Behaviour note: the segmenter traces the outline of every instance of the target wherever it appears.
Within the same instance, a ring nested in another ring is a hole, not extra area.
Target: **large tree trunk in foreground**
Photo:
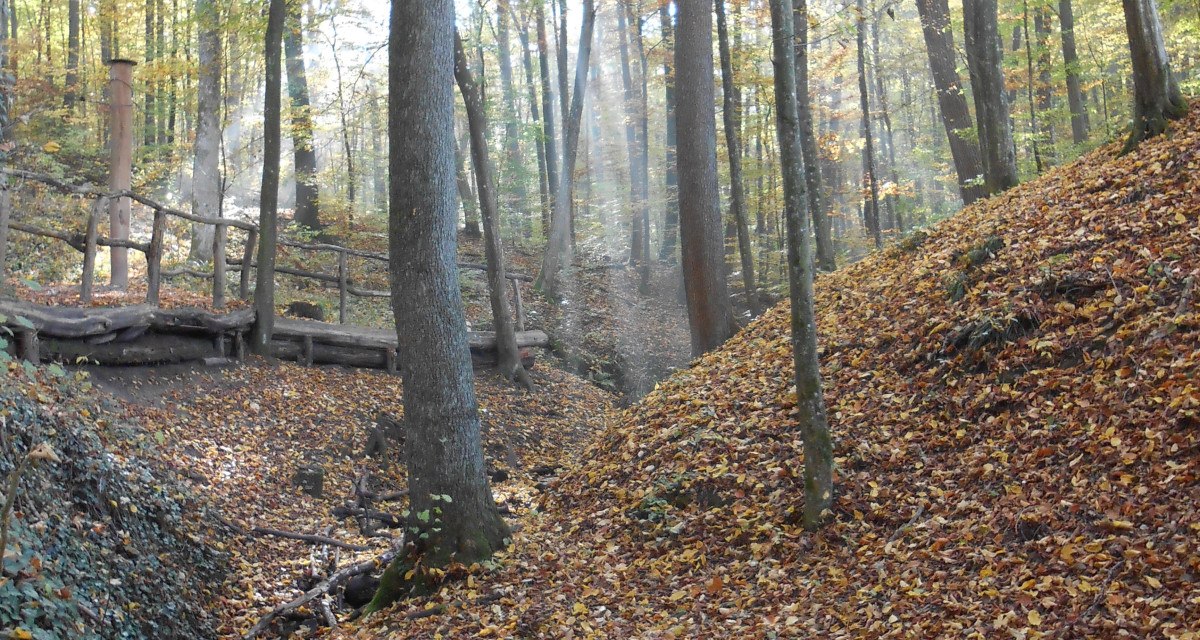
[[[957,70],[953,37],[947,0],[917,0],[930,69],[933,78],[943,125],[945,129],[959,184],[959,191],[965,206],[986,194],[985,187],[981,182],[984,172],[978,143],[967,134],[974,128],[962,82]]]
[[[265,82],[263,143],[264,149],[260,197],[259,236],[254,306],[256,313],[256,321],[251,334],[251,349],[260,354],[269,354],[274,322],[275,273],[281,128],[280,121],[281,109],[282,39],[285,26],[286,0],[270,0],[265,45]]]
[[[731,189],[731,207],[736,226],[744,289],[750,311],[755,316],[761,315],[761,307],[758,297],[745,203],[742,163],[742,150],[740,136],[740,96],[735,88],[729,39],[726,21],[725,0],[715,0],[719,53],[722,70],[723,104],[723,121],[730,167]]]
[[[569,113],[566,119],[560,179],[557,187],[550,234],[536,286],[553,300],[561,296],[561,272],[571,265],[571,217],[573,185],[581,123],[590,60],[595,18],[594,0],[583,0],[583,12],[574,90]]]
[[[532,381],[522,365],[507,297],[503,249],[499,231],[499,213],[486,136],[487,126],[482,93],[472,74],[460,40],[456,33],[455,48],[455,77],[463,97],[467,115],[472,159],[474,164],[484,235],[489,295],[497,341],[498,368],[505,379],[517,381],[528,389],[532,389]]]
[[[1003,60],[997,24],[997,0],[964,0],[964,28],[968,65],[970,73],[987,190],[992,195],[1018,185],[1018,179],[1007,95],[1004,85]]]
[[[791,325],[797,398],[797,420],[804,445],[804,526],[811,530],[817,528],[832,502],[832,482],[833,452],[820,375],[813,301],[813,283],[812,256],[809,244],[809,218],[805,214],[805,189],[794,67],[790,59],[793,37],[792,0],[771,0],[772,30],[774,43],[776,114],[785,196],[786,222],[788,230],[788,266],[791,302]]]
[[[319,200],[317,181],[317,157],[313,142],[313,126],[308,85],[303,54],[303,21],[300,12],[302,2],[289,2],[287,24],[283,39],[286,52],[286,68],[290,101],[295,181],[295,221],[304,227],[315,230],[320,228],[318,204]]]
[[[221,214],[220,148],[222,133],[220,123],[222,60],[221,55],[221,35],[219,29],[218,8],[213,0],[197,0],[195,16],[200,22],[198,33],[199,52],[197,99],[197,121],[192,174],[192,214],[217,219]],[[192,227],[190,259],[205,263],[213,257],[213,242],[215,230],[213,226],[195,223]]]
[[[1081,70],[1076,48],[1074,18],[1072,0],[1059,0],[1059,13],[1063,59],[1066,75],[1068,98],[1071,116],[1072,136],[1074,145],[1083,145],[1088,138],[1089,120],[1081,85]]]
[[[1132,129],[1122,152],[1127,152],[1137,146],[1141,140],[1161,134],[1167,129],[1169,120],[1180,118],[1186,113],[1187,103],[1172,72],[1163,37],[1163,29],[1155,0],[1122,0],[1133,67],[1134,89],[1134,115]]]
[[[684,280],[693,354],[698,356],[722,345],[734,332],[733,314],[728,292],[724,259],[723,233],[719,200],[716,150],[714,70],[712,54],[712,6],[710,0],[679,0],[675,63],[677,78],[678,155],[680,226]]]
[[[456,262],[456,200],[453,120],[454,0],[392,0],[389,52],[390,239],[392,302],[398,337],[397,355],[403,380],[406,439],[404,453],[410,502],[405,547],[386,570],[368,612],[375,611],[414,591],[428,590],[435,580],[427,571],[456,561],[465,565],[483,561],[508,544],[509,531],[495,505],[485,471],[478,413]]]
[[[794,23],[796,39],[794,64],[795,69],[798,111],[800,122],[802,150],[804,154],[806,189],[809,211],[813,219],[816,242],[816,256],[817,266],[824,271],[836,270],[836,254],[832,236],[831,217],[826,210],[826,203],[821,191],[821,182],[819,149],[814,131],[809,82],[808,63],[808,15],[807,0],[799,0],[794,6]]]

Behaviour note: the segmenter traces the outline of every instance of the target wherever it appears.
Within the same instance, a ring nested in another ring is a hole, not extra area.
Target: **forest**
[[[1195,284],[1200,275],[1200,3],[1187,0],[539,0],[0,0],[0,637],[27,640],[70,638],[1200,638],[1200,311]]]

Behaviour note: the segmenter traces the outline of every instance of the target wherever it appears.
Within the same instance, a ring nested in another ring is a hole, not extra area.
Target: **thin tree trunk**
[[[518,22],[516,12],[510,12],[515,23],[521,23],[518,32],[522,50],[522,60],[531,120],[534,126],[537,138],[535,146],[538,166],[539,200],[541,207],[540,215],[541,231],[543,235],[547,234],[549,229],[550,203],[549,193],[551,184],[548,180],[546,164],[547,160],[544,143],[546,133],[542,125],[539,110],[537,86],[535,82],[530,47],[529,20],[527,13],[522,15],[523,19]]]
[[[154,12],[157,4],[156,0],[145,0],[144,39],[146,89],[144,99],[144,115],[143,144],[148,147],[153,147],[157,142],[157,121],[156,87],[155,52]]]
[[[574,91],[569,116],[564,120],[565,128],[562,169],[551,224],[551,231],[536,287],[552,299],[560,298],[562,270],[571,264],[572,191],[583,109],[590,61],[595,19],[594,0],[583,0],[583,12]]]
[[[680,132],[678,147],[680,225],[683,269],[693,356],[698,356],[722,345],[734,332],[733,314],[727,287],[718,185],[716,147],[714,71],[712,53],[712,0],[678,0],[678,25],[675,59],[678,92],[677,115]]]
[[[528,390],[533,390],[533,383],[522,364],[507,296],[503,249],[499,231],[500,221],[497,199],[486,137],[487,126],[481,90],[472,75],[461,41],[455,34],[455,77],[465,104],[470,138],[471,154],[474,166],[485,242],[485,255],[494,328],[496,334],[497,364],[500,373],[508,380],[518,382]]]
[[[957,71],[955,51],[947,0],[917,0],[931,73],[937,94],[937,101],[959,183],[959,192],[964,204],[968,205],[987,193],[983,183],[984,171],[979,144],[965,133],[975,128],[968,105],[962,82]]]
[[[1029,129],[1032,152],[1035,162],[1036,173],[1041,174],[1044,170],[1044,164],[1042,159],[1037,113],[1034,97],[1036,80],[1034,74],[1034,69],[1032,47],[1032,39],[1029,32],[1029,19],[1028,0],[1023,0],[1023,23],[1026,59],[1026,72],[1027,78],[1026,89],[1030,123]],[[1011,116],[1008,122],[1012,122]]]
[[[485,561],[507,544],[510,532],[495,506],[485,469],[478,412],[456,263],[456,219],[454,149],[454,0],[392,1],[388,80],[391,202],[389,212],[392,303],[398,339],[397,356],[404,385],[405,461],[410,504],[406,517],[406,544],[384,573],[378,591],[366,610],[370,614],[404,596],[412,586],[430,587],[435,581],[429,571],[455,562],[467,565]]]
[[[795,78],[792,43],[795,38],[792,0],[771,0],[777,126],[784,180],[786,221],[788,232],[788,274],[791,302],[791,328],[797,398],[796,417],[804,449],[804,526],[810,530],[818,528],[832,501],[833,448],[823,396],[817,347],[816,324],[813,303],[814,288],[809,223],[804,211],[806,196]]]
[[[722,72],[723,104],[723,123],[729,160],[731,184],[731,208],[736,227],[743,283],[748,306],[753,316],[760,316],[762,309],[758,297],[753,257],[746,212],[742,165],[741,141],[739,135],[741,127],[739,109],[740,98],[735,88],[725,8],[725,0],[715,0],[719,54]]]
[[[504,169],[501,174],[504,184],[509,186],[510,195],[507,199],[507,208],[512,211],[519,211],[525,207],[527,194],[520,143],[519,120],[513,78],[509,16],[509,0],[497,0],[496,34],[503,104],[506,155]],[[522,222],[524,234],[528,238],[532,231],[531,214],[527,214]]]
[[[873,238],[876,249],[883,249],[880,215],[877,172],[871,123],[865,56],[865,28],[866,16],[864,0],[858,0],[857,8],[858,12],[856,32],[858,76],[861,116],[861,133],[864,143],[863,155],[864,177],[869,194],[866,219],[868,228]]]
[[[282,42],[285,29],[286,0],[269,0],[265,50],[265,81],[262,176],[260,194],[259,237],[254,305],[256,318],[251,337],[251,347],[257,354],[268,355],[274,327],[275,271],[276,256],[281,124],[281,88]]]
[[[456,165],[457,187],[463,209],[464,227],[463,235],[468,238],[477,239],[482,237],[479,211],[477,207],[480,202],[475,193],[466,164],[467,158],[471,155],[469,130],[466,135],[456,143]]]
[[[68,34],[65,101],[65,105],[69,111],[73,110],[77,99],[80,40],[80,0],[68,0]],[[2,0],[9,3],[14,0]]]
[[[547,185],[550,199],[550,212],[555,208],[559,180],[554,105],[549,59],[550,59],[543,2],[536,2],[537,33],[539,56],[539,67],[542,95],[542,112],[544,128],[541,140],[544,147]],[[543,233],[548,237],[551,229],[550,213],[547,213],[543,220]]]
[[[623,102],[626,146],[629,176],[629,216],[630,262],[636,266],[643,261],[642,248],[642,232],[640,198],[642,191],[640,181],[642,177],[640,132],[638,126],[638,101],[633,84],[629,52],[629,26],[626,19],[626,11],[622,0],[621,5],[616,7],[619,41],[620,66],[624,99]]]
[[[199,57],[197,99],[197,123],[192,172],[192,213],[213,219],[221,216],[221,190],[220,157],[221,132],[220,119],[222,66],[219,10],[214,0],[196,0],[196,17],[201,23],[198,33]],[[213,258],[213,242],[215,230],[213,226],[193,223],[189,256],[192,261],[206,262]]]
[[[894,227],[901,235],[907,230],[903,214],[900,210],[898,198],[895,192],[899,182],[896,161],[893,130],[888,101],[887,84],[884,80],[880,58],[879,22],[882,18],[877,14],[875,23],[872,27],[874,83],[879,113],[879,120],[881,125],[880,138],[883,153],[886,154],[886,162],[892,188],[885,198],[890,216],[890,221],[894,223]]]
[[[303,21],[300,12],[302,2],[289,2],[287,23],[283,38],[286,57],[287,84],[290,102],[294,166],[295,172],[295,210],[294,219],[297,224],[312,230],[320,230],[319,211],[319,193],[317,183],[317,158],[314,146],[313,127],[308,85],[303,54]]]
[[[679,227],[677,162],[676,158],[677,136],[674,57],[674,25],[669,9],[671,1],[667,0],[661,7],[659,12],[662,36],[664,87],[664,96],[666,120],[665,153],[665,185],[666,197],[662,238],[659,251],[659,258],[671,264],[675,263],[677,251],[677,242]]]
[[[1081,70],[1076,48],[1075,35],[1075,25],[1072,0],[1059,0],[1059,14],[1063,57],[1068,91],[1068,99],[1071,116],[1072,140],[1075,145],[1083,145],[1087,140],[1089,133],[1089,118],[1082,91]]]
[[[794,67],[796,79],[798,111],[800,122],[801,142],[804,161],[808,209],[813,219],[815,233],[817,267],[825,271],[836,270],[836,254],[832,240],[831,217],[822,190],[819,149],[814,131],[810,94],[808,63],[808,13],[807,0],[800,0],[795,4],[794,25],[796,40]]]
[[[1038,75],[1036,83],[1037,108],[1042,115],[1038,132],[1038,139],[1044,166],[1049,167],[1055,164],[1053,123],[1051,116],[1054,88],[1051,73],[1051,49],[1049,43],[1051,32],[1051,17],[1049,8],[1039,2],[1034,16],[1036,40],[1038,51],[1036,60]]]

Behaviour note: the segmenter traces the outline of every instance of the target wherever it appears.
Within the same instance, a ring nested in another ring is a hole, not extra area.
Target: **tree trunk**
[[[145,0],[144,7],[144,32],[145,72],[146,86],[144,98],[144,113],[143,144],[147,147],[155,147],[157,140],[157,126],[156,117],[157,113],[156,94],[156,72],[154,62],[156,58],[154,19],[156,0]]]
[[[636,48],[639,65],[640,86],[637,124],[639,131],[639,167],[638,222],[641,226],[641,254],[644,258],[639,271],[639,293],[644,296],[649,294],[652,258],[650,242],[649,175],[649,127],[648,80],[649,68],[644,43],[643,24],[640,17],[634,15],[632,4],[626,3],[624,8],[628,13],[629,24],[635,28],[631,34]]]
[[[775,75],[776,116],[784,183],[786,220],[788,232],[788,269],[791,303],[791,327],[797,397],[796,416],[804,448],[804,526],[811,530],[817,528],[832,502],[833,452],[820,375],[813,303],[813,283],[812,254],[809,243],[809,218],[805,214],[805,184],[799,119],[792,45],[795,38],[792,0],[771,0],[772,27]]]
[[[1083,145],[1087,140],[1089,132],[1089,120],[1081,85],[1081,68],[1076,50],[1074,18],[1072,0],[1059,0],[1059,12],[1063,58],[1063,63],[1065,68],[1072,129],[1072,140],[1075,145]]]
[[[572,193],[577,151],[590,61],[595,18],[594,0],[583,0],[583,12],[574,90],[569,114],[565,121],[565,129],[562,167],[551,225],[551,230],[538,280],[535,286],[552,299],[560,298],[562,269],[571,267]]]
[[[997,0],[964,0],[964,24],[965,44],[975,105],[987,193],[995,194],[1017,185],[1018,181],[1011,126],[1009,122],[1009,107],[1004,86],[1003,59],[997,25]]]
[[[729,160],[731,184],[731,208],[736,227],[743,283],[748,306],[753,316],[759,316],[762,310],[757,291],[752,249],[747,219],[742,168],[742,156],[740,134],[740,99],[735,87],[724,0],[715,0],[719,53],[722,71],[723,105],[723,123]]]
[[[1054,91],[1053,80],[1051,76],[1051,50],[1049,42],[1051,34],[1051,17],[1049,8],[1039,2],[1034,18],[1037,50],[1037,79],[1036,84],[1037,108],[1041,115],[1038,131],[1038,139],[1043,165],[1049,167],[1055,164],[1053,125],[1051,113]]]
[[[1187,103],[1172,72],[1163,37],[1163,29],[1155,0],[1122,0],[1132,61],[1134,86],[1134,120],[1131,132],[1121,153],[1126,153],[1135,147],[1144,139],[1158,135],[1166,131],[1169,120],[1181,118],[1186,113]]]
[[[808,15],[807,0],[800,0],[794,4],[794,30],[796,38],[795,57],[794,63],[796,80],[798,111],[800,122],[801,142],[804,159],[807,198],[809,211],[813,219],[815,233],[817,267],[825,271],[836,270],[836,254],[832,240],[831,217],[821,191],[822,187],[819,150],[814,130],[810,94],[808,64]]]
[[[629,198],[630,262],[636,266],[643,261],[642,249],[641,198],[642,188],[640,182],[643,175],[641,168],[641,148],[640,131],[638,127],[638,100],[633,83],[629,52],[629,29],[623,0],[616,8],[619,40],[620,65],[623,93],[624,124],[630,187]]]
[[[727,285],[717,175],[714,75],[712,52],[712,0],[678,0],[678,25],[675,59],[678,93],[677,114],[679,130],[678,153],[680,223],[683,269],[693,355],[698,356],[722,345],[735,331]]]
[[[882,16],[875,14],[876,21],[872,26],[872,43],[874,76],[874,86],[879,113],[881,152],[886,160],[887,171],[893,187],[885,197],[889,212],[890,220],[898,233],[903,234],[906,230],[906,222],[899,206],[898,198],[895,191],[899,184],[896,162],[893,128],[889,108],[887,88],[880,58],[880,51],[879,22]]]
[[[481,202],[476,196],[471,184],[470,175],[466,166],[466,159],[471,154],[470,145],[470,135],[469,130],[466,136],[456,144],[456,165],[457,187],[463,211],[464,225],[463,235],[468,238],[477,239],[482,237],[479,212],[476,206]]]
[[[486,136],[487,126],[482,93],[472,74],[461,42],[456,33],[455,46],[455,77],[466,107],[471,150],[484,234],[489,294],[497,343],[497,363],[501,374],[508,380],[518,382],[527,389],[532,390],[532,382],[522,364],[507,296],[503,249],[499,231],[499,213]]]
[[[197,0],[195,14],[201,24],[198,30],[198,48],[197,121],[193,160],[191,201],[193,214],[210,218],[221,217],[221,186],[220,163],[221,130],[220,119],[222,64],[219,10],[213,0]],[[214,226],[193,223],[189,256],[192,261],[205,262],[213,258]]]
[[[987,193],[982,182],[984,172],[979,144],[969,135],[963,135],[975,128],[972,120],[962,82],[957,71],[955,50],[947,0],[917,0],[931,73],[937,95],[937,99],[959,183],[959,192],[964,204],[968,205]]]
[[[535,146],[538,168],[538,173],[541,231],[543,236],[548,233],[550,212],[550,184],[547,174],[545,140],[545,130],[542,126],[539,107],[537,86],[535,82],[530,48],[529,17],[524,12],[518,32],[522,49],[522,60],[531,120],[534,126],[537,139]],[[515,12],[511,12],[515,24],[517,21]]]
[[[289,2],[287,24],[283,37],[286,59],[287,84],[290,103],[295,181],[295,209],[294,220],[298,225],[313,230],[321,229],[318,210],[319,196],[317,181],[317,158],[313,142],[313,126],[308,85],[303,54],[303,21],[300,12],[302,2]]]
[[[397,359],[401,365],[406,442],[404,452],[410,503],[406,525],[408,543],[388,567],[367,612],[374,612],[415,590],[427,593],[437,580],[427,571],[455,562],[465,565],[484,561],[508,543],[509,531],[494,502],[485,471],[478,412],[456,263],[453,70],[454,66],[454,0],[392,1],[389,48],[390,238],[392,302],[398,337]]]
[[[77,101],[79,56],[80,42],[80,0],[68,0],[68,36],[65,95],[65,105],[69,111],[73,110],[75,102]],[[3,0],[8,3],[13,0]]]
[[[664,2],[659,12],[661,25],[663,56],[664,94],[666,121],[665,156],[665,184],[666,198],[662,238],[659,250],[659,259],[674,265],[676,258],[679,221],[678,198],[678,178],[676,156],[677,136],[674,57],[674,31],[673,20],[669,12],[670,0]]]
[[[11,214],[11,195],[6,174],[0,174],[0,290],[5,289],[7,247],[9,234],[9,222]],[[13,74],[3,70],[0,74],[0,147],[5,147],[12,141],[11,122],[11,113],[13,86]],[[0,69],[8,70],[10,43],[8,13],[13,8],[9,0],[0,0]],[[7,168],[8,153],[0,153],[0,168]]]
[[[388,189],[386,168],[387,161],[382,142],[382,136],[385,132],[384,125],[378,98],[374,98],[370,107],[371,139],[373,166],[372,174],[373,194],[373,208],[377,211],[386,211],[388,200]]]
[[[539,67],[542,95],[543,134],[541,139],[546,160],[546,178],[550,201],[550,212],[555,208],[559,177],[554,108],[553,91],[549,61],[550,57],[547,36],[544,3],[536,2],[537,34],[539,58]],[[543,233],[548,237],[551,229],[550,213],[548,213],[543,221]]]
[[[251,350],[263,355],[269,354],[274,325],[275,271],[276,256],[281,124],[281,91],[282,41],[285,29],[286,0],[270,0],[265,41],[265,82],[263,144],[263,162],[260,195],[259,236],[254,304],[256,319],[251,335]]]
[[[865,33],[866,13],[864,0],[858,0],[857,8],[858,12],[856,32],[858,76],[861,116],[861,133],[864,143],[863,153],[864,179],[869,195],[869,201],[865,203],[867,227],[873,238],[876,249],[883,249],[880,215],[877,171],[871,122],[868,85],[866,71],[866,50]]]
[[[502,92],[506,155],[504,169],[501,173],[504,185],[509,185],[510,194],[507,200],[507,208],[511,211],[520,211],[526,207],[527,192],[520,145],[519,122],[513,78],[509,16],[509,0],[496,0],[496,34]],[[528,238],[532,229],[531,220],[527,215],[523,221],[524,235]]]

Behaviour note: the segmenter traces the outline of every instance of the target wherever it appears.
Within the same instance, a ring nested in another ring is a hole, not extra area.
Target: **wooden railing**
[[[212,305],[219,310],[226,305],[227,278],[229,271],[240,271],[238,294],[241,299],[250,299],[250,273],[257,265],[254,259],[259,233],[258,224],[229,218],[210,218],[175,209],[132,191],[104,191],[90,185],[73,185],[53,177],[17,169],[0,169],[0,173],[9,178],[37,182],[52,188],[61,194],[93,199],[83,234],[40,228],[22,221],[8,220],[8,228],[36,236],[60,240],[84,254],[79,297],[84,304],[92,300],[96,258],[99,247],[132,249],[145,254],[147,266],[147,304],[158,305],[162,280],[184,276],[212,280]],[[388,265],[388,255],[324,243],[308,243],[280,237],[279,245],[308,251],[334,253],[337,259],[337,274],[331,274],[278,265],[274,272],[336,285],[339,293],[339,323],[346,324],[350,297],[389,298],[391,291],[373,290],[356,285],[351,276],[348,258],[352,256]],[[189,268],[163,270],[162,265],[168,217],[214,226],[212,272]],[[152,210],[153,216],[150,239],[146,242],[108,238],[99,234],[100,221],[114,198],[128,198]],[[513,291],[517,331],[525,330],[525,315],[519,282],[532,282],[530,275],[505,273]],[[226,254],[227,238],[230,227],[247,232],[241,259],[230,259]],[[459,268],[486,271],[485,265],[459,262]],[[5,266],[0,262],[0,278]],[[11,182],[5,189],[13,189]],[[9,216],[0,216],[1,222]]]

